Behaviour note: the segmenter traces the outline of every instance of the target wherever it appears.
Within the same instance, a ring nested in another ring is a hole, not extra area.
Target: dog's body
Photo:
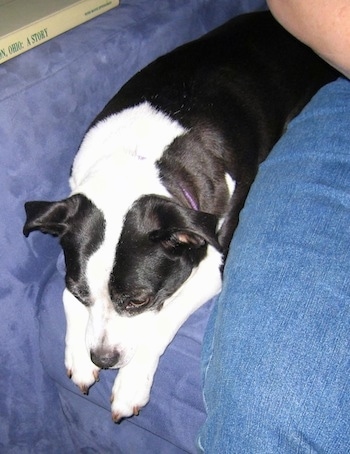
[[[337,77],[337,73],[282,29],[267,12],[238,17],[201,39],[182,47],[159,59],[132,78],[109,103],[89,128],[74,162],[70,181],[72,192],[69,198],[59,202],[30,202],[26,204],[27,221],[23,230],[27,236],[33,229],[59,236],[66,259],[66,288],[63,299],[67,321],[66,348],[66,368],[73,381],[85,392],[97,379],[100,368],[120,368],[112,392],[112,414],[115,421],[136,413],[146,404],[159,358],[182,324],[192,312],[221,290],[221,268],[241,209],[258,167],[281,135],[288,121],[295,116],[321,86]]]

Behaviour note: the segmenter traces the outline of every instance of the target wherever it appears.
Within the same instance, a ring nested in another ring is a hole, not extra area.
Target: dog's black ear
[[[174,209],[175,209],[182,213],[180,225],[175,225],[165,226],[150,233],[150,239],[153,241],[160,241],[165,249],[177,249],[182,250],[185,248],[197,249],[207,244],[210,244],[220,251],[221,248],[217,238],[216,230],[217,224],[217,217],[208,213],[206,213],[185,208],[174,205]]]
[[[163,230],[161,229],[156,231],[151,232],[149,236],[152,241],[156,241],[161,243],[165,249],[169,250],[171,249],[188,248],[197,249],[206,244],[206,242],[203,237],[193,232],[182,230]]]
[[[66,233],[69,228],[69,224],[79,207],[79,195],[76,195],[63,200],[54,202],[40,201],[32,201],[25,203],[25,209],[27,217],[25,224],[23,228],[23,232],[26,237],[34,230],[38,230],[42,232],[61,237]]]

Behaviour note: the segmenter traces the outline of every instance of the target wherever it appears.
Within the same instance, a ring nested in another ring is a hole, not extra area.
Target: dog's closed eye
[[[151,307],[154,302],[154,295],[149,291],[145,289],[134,289],[129,292],[124,292],[114,286],[115,284],[113,277],[112,276],[109,287],[110,295],[111,299],[116,309],[120,311],[127,311],[131,315],[138,313],[141,309],[145,309],[147,307]]]
[[[148,296],[149,297],[140,298],[138,299],[132,298],[127,301],[125,308],[128,310],[138,309],[142,307],[146,306],[150,304],[152,298]]]

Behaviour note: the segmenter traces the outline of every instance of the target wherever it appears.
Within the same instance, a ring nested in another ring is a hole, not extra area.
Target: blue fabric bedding
[[[187,322],[163,357],[155,381],[150,404],[136,417],[115,425],[110,421],[109,396],[116,372],[106,371],[101,374],[101,381],[92,388],[88,397],[82,396],[66,376],[63,361],[65,324],[61,299],[63,287],[62,266],[59,247],[56,239],[36,233],[25,239],[22,235],[24,216],[23,204],[27,200],[40,199],[47,200],[63,198],[68,194],[68,178],[71,162],[83,135],[91,120],[127,79],[153,59],[183,43],[201,35],[239,13],[261,7],[264,1],[254,0],[122,0],[119,7],[16,58],[0,65],[0,189],[1,234],[0,261],[1,276],[0,287],[0,453],[168,453],[195,452],[195,436],[205,417],[201,394],[199,367],[201,340],[210,308],[209,302]]]

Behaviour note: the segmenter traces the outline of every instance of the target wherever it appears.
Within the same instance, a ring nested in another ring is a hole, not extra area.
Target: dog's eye
[[[145,297],[147,298],[139,299],[130,299],[127,304],[126,307],[126,309],[137,309],[147,305],[150,303],[150,297]]]

